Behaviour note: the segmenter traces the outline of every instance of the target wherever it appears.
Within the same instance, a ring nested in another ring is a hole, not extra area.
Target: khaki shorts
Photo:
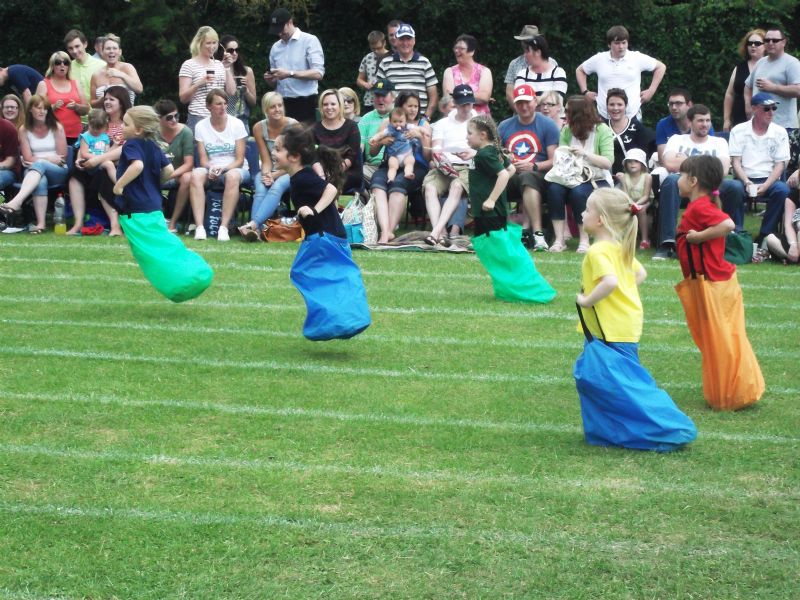
[[[433,169],[428,172],[423,181],[423,188],[429,184],[434,185],[438,196],[445,195],[449,190],[452,182],[454,178],[443,173],[438,169]],[[469,169],[468,165],[454,165],[455,170],[458,172],[458,179],[462,186],[465,194],[469,195]]]

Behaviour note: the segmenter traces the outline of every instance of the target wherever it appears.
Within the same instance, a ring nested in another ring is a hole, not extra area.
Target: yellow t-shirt
[[[582,285],[584,294],[590,294],[603,276],[614,275],[618,280],[618,286],[611,294],[597,303],[593,309],[582,309],[585,321],[592,335],[602,339],[598,320],[607,341],[614,342],[638,342],[641,336],[643,323],[643,311],[636,281],[636,274],[643,266],[634,258],[632,268],[623,265],[621,246],[617,242],[599,241],[591,245],[584,258],[582,266]],[[582,332],[580,322],[577,329]]]

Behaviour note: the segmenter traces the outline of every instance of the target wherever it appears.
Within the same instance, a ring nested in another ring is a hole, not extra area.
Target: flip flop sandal
[[[30,229],[29,228],[29,233],[33,235],[35,235],[42,234],[44,231],[45,230],[37,227],[35,227]]]
[[[4,215],[10,216],[15,215],[21,212],[21,208],[12,208],[6,203],[3,204],[0,204],[0,212]]]

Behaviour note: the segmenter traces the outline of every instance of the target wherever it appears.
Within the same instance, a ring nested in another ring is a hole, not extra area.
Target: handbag
[[[378,239],[378,229],[375,214],[375,202],[374,195],[370,194],[368,201],[364,203],[362,196],[357,192],[343,210],[341,214],[341,219],[347,231],[347,225],[361,224],[361,241],[352,241],[348,233],[348,241],[352,243],[375,244]]]
[[[326,233],[316,233],[308,236],[300,245],[290,271],[290,279],[303,297],[307,308],[307,314],[303,327],[303,334],[308,340],[319,341],[335,339],[347,339],[360,333],[372,323],[360,269],[353,260],[349,245],[345,239]]]
[[[617,446],[634,449],[664,452],[675,450],[696,438],[697,430],[692,420],[679,409],[666,391],[660,388],[651,375],[639,361],[637,343],[615,343],[606,341],[595,310],[594,316],[603,339],[595,338],[587,327],[581,307],[576,304],[581,324],[586,340],[583,351],[576,361],[573,372],[579,397],[585,438],[588,443],[599,446]]]
[[[588,166],[582,156],[575,154],[571,148],[567,146],[560,146],[555,149],[552,168],[545,173],[545,180],[551,183],[559,184],[570,189],[574,188],[581,184],[586,183],[593,180],[593,172],[590,166]]]
[[[703,393],[706,401],[714,410],[738,410],[758,401],[766,388],[761,370],[746,333],[742,293],[735,273],[728,281],[710,281],[696,271],[693,254],[689,248],[688,257],[690,275],[674,287],[682,304],[689,330],[701,354],[702,365]],[[703,244],[699,244],[700,267],[705,271],[703,263]]]
[[[726,237],[724,259],[729,262],[738,265],[751,263],[753,260],[753,243],[752,236],[746,231],[744,232],[730,232]]]
[[[283,218],[269,219],[265,222],[263,234],[265,242],[294,242],[303,240],[305,236],[304,231],[299,221],[296,217],[281,217]]]

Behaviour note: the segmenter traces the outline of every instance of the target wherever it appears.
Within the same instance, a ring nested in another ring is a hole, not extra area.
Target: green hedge
[[[547,37],[553,55],[568,74],[571,92],[576,92],[574,69],[590,55],[605,49],[605,32],[612,24],[623,24],[631,31],[631,48],[657,57],[667,65],[667,73],[653,101],[644,107],[645,122],[652,125],[666,113],[666,91],[679,85],[693,91],[696,101],[710,105],[716,126],[721,127],[723,94],[730,74],[737,61],[736,47],[740,38],[751,26],[775,22],[788,24],[792,39],[800,38],[791,25],[800,10],[791,0],[671,3],[648,0],[630,3],[612,3],[596,0],[582,2],[511,0],[491,3],[488,11],[476,14],[473,3],[455,0],[389,2],[385,0],[326,0],[310,1],[305,12],[302,0],[294,0],[297,25],[319,36],[326,52],[326,74],[323,87],[354,85],[360,60],[368,50],[366,36],[371,29],[382,29],[392,17],[408,21],[417,29],[417,49],[431,60],[439,77],[453,62],[451,48],[456,35],[467,32],[477,37],[480,45],[476,59],[492,68],[495,81],[496,117],[506,116],[503,80],[508,61],[519,54],[519,44],[513,37],[525,23],[537,24]],[[150,103],[163,96],[177,98],[177,72],[182,61],[189,57],[188,45],[198,25],[210,24],[221,34],[230,33],[239,37],[247,63],[255,69],[259,95],[268,89],[261,76],[267,65],[269,49],[276,39],[267,33],[268,14],[277,4],[255,0],[167,2],[163,0],[112,0],[103,4],[104,11],[96,12],[97,3],[84,0],[60,1],[50,5],[20,0],[5,0],[0,6],[0,22],[16,24],[5,30],[5,42],[0,50],[0,64],[23,63],[44,71],[50,53],[60,48],[65,31],[76,26],[91,36],[111,30],[122,37],[124,56],[137,67],[146,89],[142,100]]]

